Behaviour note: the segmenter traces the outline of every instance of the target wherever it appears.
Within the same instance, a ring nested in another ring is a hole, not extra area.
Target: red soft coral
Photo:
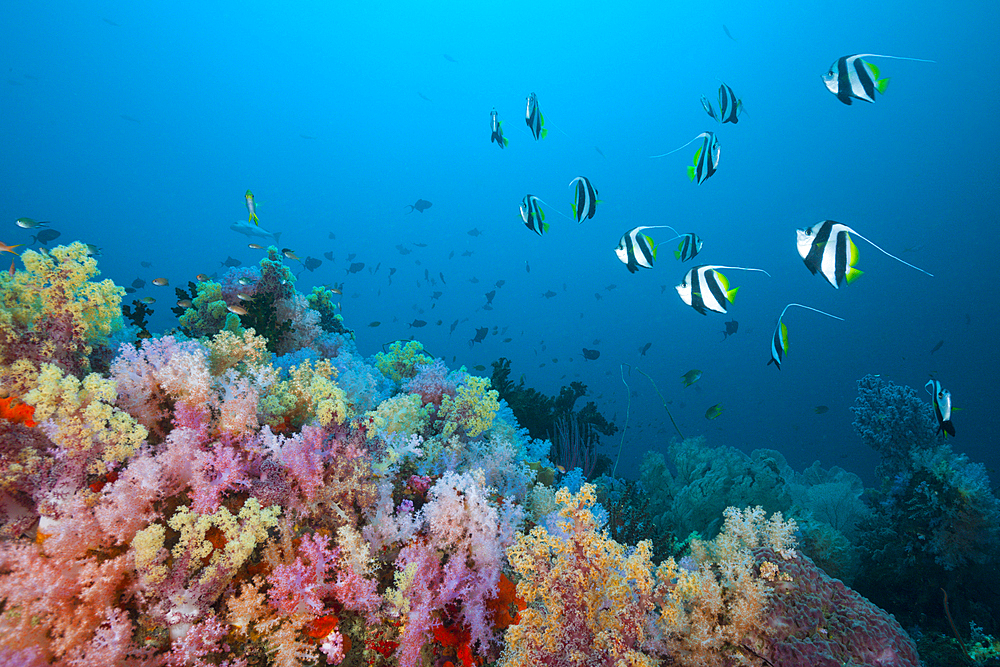
[[[15,397],[11,396],[6,398],[0,399],[0,419],[4,419],[14,423],[22,424],[28,427],[33,427],[37,425],[32,419],[35,407],[25,404]]]

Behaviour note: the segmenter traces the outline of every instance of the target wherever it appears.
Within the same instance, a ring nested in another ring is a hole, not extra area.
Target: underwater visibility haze
[[[1000,594],[992,582],[1000,562],[1000,504],[996,497],[996,269],[1000,92],[993,83],[1000,8],[996,3],[886,2],[851,8],[817,3],[711,2],[692,3],[17,3],[0,22],[0,260],[13,262],[0,277],[0,662],[11,664],[428,664],[713,664],[997,664]],[[33,577],[61,582],[63,597],[26,583]],[[593,558],[574,562],[561,545],[573,540]],[[610,581],[592,610],[578,600]],[[712,612],[709,589],[730,606]]]

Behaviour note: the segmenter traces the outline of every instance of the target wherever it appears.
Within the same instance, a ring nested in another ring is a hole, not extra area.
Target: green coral
[[[443,395],[438,417],[443,423],[441,433],[445,438],[449,438],[461,429],[468,438],[476,438],[490,428],[499,409],[498,392],[490,388],[490,379],[481,377],[471,376],[457,388],[456,396]]]
[[[228,305],[222,297],[221,284],[214,281],[203,281],[196,284],[197,293],[192,300],[192,307],[185,310],[179,318],[179,322],[190,337],[194,338],[211,336],[222,330],[226,330],[236,333],[239,326],[239,318],[228,311]]]
[[[375,366],[389,379],[398,385],[407,379],[411,379],[416,375],[419,365],[431,363],[434,359],[422,353],[424,348],[420,342],[413,340],[405,342],[397,340],[391,344],[387,352],[380,352],[375,357]]]
[[[310,308],[317,311],[320,315],[320,326],[326,332],[338,334],[348,334],[353,336],[353,332],[345,327],[343,318],[337,311],[339,307],[339,302],[334,300],[336,296],[334,292],[324,286],[316,286],[312,288],[312,293],[306,296],[306,300]]]
[[[429,423],[430,415],[428,408],[424,406],[420,394],[400,394],[383,401],[375,410],[365,413],[375,430],[389,434],[399,434],[403,435],[424,433]]]

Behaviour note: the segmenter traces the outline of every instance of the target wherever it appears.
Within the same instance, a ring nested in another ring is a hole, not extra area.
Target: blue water
[[[601,410],[624,428],[628,401],[621,364],[636,365],[655,379],[685,435],[706,434],[710,445],[779,448],[797,469],[817,459],[853,470],[872,483],[875,458],[850,427],[857,379],[870,372],[919,388],[933,375],[953,393],[958,450],[997,468],[995,372],[998,129],[995,45],[1000,8],[996,3],[867,3],[860,12],[841,4],[806,7],[788,3],[299,3],[214,3],[34,2],[8,7],[0,24],[0,184],[0,242],[29,243],[33,232],[13,225],[18,216],[51,221],[63,242],[79,239],[101,247],[101,272],[125,287],[141,277],[148,286],[127,299],[155,295],[153,330],[174,327],[172,287],[216,271],[229,255],[249,265],[261,257],[228,225],[247,216],[243,192],[254,190],[261,227],[282,233],[281,246],[324,261],[315,272],[303,271],[297,288],[343,281],[343,313],[365,354],[412,334],[451,365],[485,366],[501,355],[513,360],[513,377],[550,394],[573,379],[585,382]],[[631,276],[611,252],[623,232],[639,224],[666,224],[701,235],[706,245],[697,262],[765,268],[771,275],[726,271],[740,292],[728,315],[701,316],[682,303],[673,288],[692,265],[675,261],[666,243],[654,268]],[[863,278],[837,291],[805,269],[795,249],[795,230],[825,219],[841,221],[934,277],[911,270],[858,241]],[[871,58],[892,82],[875,104],[842,105],[819,78],[839,56],[867,52],[932,59],[934,64]],[[664,450],[673,430],[650,382],[634,372],[622,467],[630,475],[646,449]],[[717,174],[699,186],[685,176],[696,146],[651,161],[707,129],[718,133],[722,152]],[[786,315],[791,347],[780,372],[766,365],[776,316],[792,300],[844,317],[842,323],[796,308]],[[739,125],[717,125],[701,109],[700,94],[714,100],[720,80],[730,85],[746,105]],[[568,222],[571,178],[589,176],[602,200],[592,221]],[[548,202],[549,233],[539,238],[522,225],[517,206],[529,191]],[[537,93],[549,136],[536,143],[524,123],[525,97]],[[496,106],[511,144],[503,152],[489,142],[489,113]],[[705,371],[699,383],[683,389],[679,376],[694,367]],[[480,309],[497,280],[504,280],[489,311]],[[738,320],[738,334],[722,341],[725,320]],[[469,346],[477,327],[491,328],[485,343]],[[424,213],[406,211],[419,197],[434,202]],[[725,411],[712,422],[703,413],[719,402]],[[351,253],[366,269],[346,274]],[[600,359],[584,361],[581,348],[599,349]],[[171,288],[148,285],[162,275]],[[603,450],[615,452],[621,432]]]

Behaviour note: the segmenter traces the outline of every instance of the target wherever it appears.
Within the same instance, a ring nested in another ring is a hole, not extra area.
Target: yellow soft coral
[[[289,369],[290,379],[272,384],[260,405],[265,421],[273,426],[284,423],[296,429],[315,418],[323,428],[342,423],[349,415],[345,392],[334,382],[337,372],[329,359],[321,359],[313,363],[308,359]]]
[[[253,328],[242,331],[242,337],[229,331],[222,331],[215,335],[207,344],[209,351],[209,371],[212,376],[222,375],[226,370],[233,368],[243,374],[253,373],[270,363],[270,354],[267,350],[267,340],[261,336],[257,336]]]
[[[574,496],[563,487],[555,496],[560,505],[557,535],[538,525],[528,534],[518,534],[515,543],[507,552],[510,564],[520,576],[516,594],[529,605],[520,615],[520,622],[508,628],[505,639],[506,646],[501,663],[504,667],[534,667],[542,656],[560,656],[562,665],[607,664],[654,666],[655,660],[640,649],[647,639],[645,617],[655,607],[651,595],[655,583],[650,559],[651,543],[643,541],[628,556],[624,546],[598,531],[596,521],[590,511],[596,501],[594,486],[587,484]]]
[[[564,488],[555,495],[561,508],[551,532],[538,525],[527,535],[519,534],[507,553],[510,564],[521,577],[516,593],[529,604],[518,625],[508,627],[501,667],[528,667],[541,663],[569,667],[586,664],[651,665],[663,658],[676,665],[704,666],[754,664],[767,635],[763,620],[772,590],[771,581],[787,579],[779,563],[766,563],[758,573],[751,549],[762,545],[785,551],[783,557],[794,557],[791,535],[796,525],[776,515],[768,519],[762,509],[728,509],[722,534],[712,543],[696,542],[693,546],[695,568],[669,559],[654,570],[650,560],[651,544],[643,541],[630,553],[598,528],[590,509],[595,503],[594,487],[586,484],[575,497]]]
[[[182,504],[167,522],[167,526],[179,535],[170,552],[175,563],[185,563],[188,576],[200,574],[198,581],[203,583],[235,574],[251,555],[257,545],[268,540],[268,529],[276,526],[281,509],[277,506],[262,508],[258,500],[250,496],[235,517],[225,506],[212,513],[197,513]],[[153,524],[138,533],[132,542],[134,561],[144,584],[155,585],[166,577],[168,568],[164,546],[165,528],[162,524]],[[209,539],[211,530],[214,540]]]
[[[387,378],[398,384],[416,375],[418,365],[433,362],[431,358],[426,355],[422,354],[423,346],[419,341],[411,340],[404,345],[402,341],[397,341],[391,344],[388,352],[378,353],[375,358],[375,365]]]
[[[423,433],[429,422],[429,411],[424,405],[419,394],[400,394],[384,401],[377,406],[375,410],[367,412],[365,416],[370,419],[374,430],[391,434],[396,433],[405,435]]]
[[[99,273],[96,260],[90,255],[86,245],[76,242],[66,246],[58,246],[43,254],[29,250],[20,255],[26,270],[17,271],[12,278],[5,273],[0,278],[0,341],[37,346],[37,359],[53,359],[58,355],[70,354],[84,370],[90,370],[87,358],[95,344],[106,344],[111,331],[121,323],[121,301],[124,291],[110,280],[92,281]],[[47,321],[71,327],[71,338],[67,340],[49,336],[43,324]],[[0,349],[0,358],[7,356]]]
[[[168,522],[169,527],[181,534],[171,553],[177,560],[189,550],[193,558],[189,561],[189,567],[192,572],[201,566],[201,559],[209,558],[208,565],[203,569],[200,579],[203,583],[215,577],[222,571],[235,573],[249,557],[258,543],[264,542],[268,537],[267,529],[277,525],[277,518],[280,514],[280,507],[274,506],[262,509],[258,500],[251,496],[245,502],[238,515],[234,516],[223,506],[210,515],[193,512],[186,506],[180,506]],[[220,551],[207,538],[208,531],[214,527],[223,534],[225,544]]]
[[[788,579],[777,563],[768,563],[757,572],[752,550],[758,547],[771,547],[786,559],[795,558],[793,534],[797,527],[793,520],[784,521],[779,512],[769,518],[760,506],[741,510],[731,507],[724,511],[725,521],[719,535],[712,542],[692,541],[691,550],[698,568],[679,570],[672,563],[661,581],[669,582],[676,576],[676,581],[668,603],[664,605],[657,623],[671,653],[684,656],[678,664],[719,665],[739,663],[749,664],[761,639],[763,621],[773,589],[769,581]]]
[[[443,395],[438,417],[443,420],[442,435],[448,439],[461,428],[469,438],[474,438],[482,434],[492,426],[495,415],[499,409],[498,392],[491,389],[489,378],[471,376],[458,387],[456,396]]]
[[[102,474],[108,472],[108,464],[123,461],[131,457],[148,435],[146,428],[138,424],[133,417],[113,406],[117,396],[114,381],[95,374],[89,374],[81,381],[74,376],[65,374],[53,364],[42,364],[36,380],[36,385],[24,398],[24,402],[34,407],[34,421],[39,422],[51,420],[47,434],[52,441],[59,445],[69,458],[83,458],[87,461],[87,473]]]

